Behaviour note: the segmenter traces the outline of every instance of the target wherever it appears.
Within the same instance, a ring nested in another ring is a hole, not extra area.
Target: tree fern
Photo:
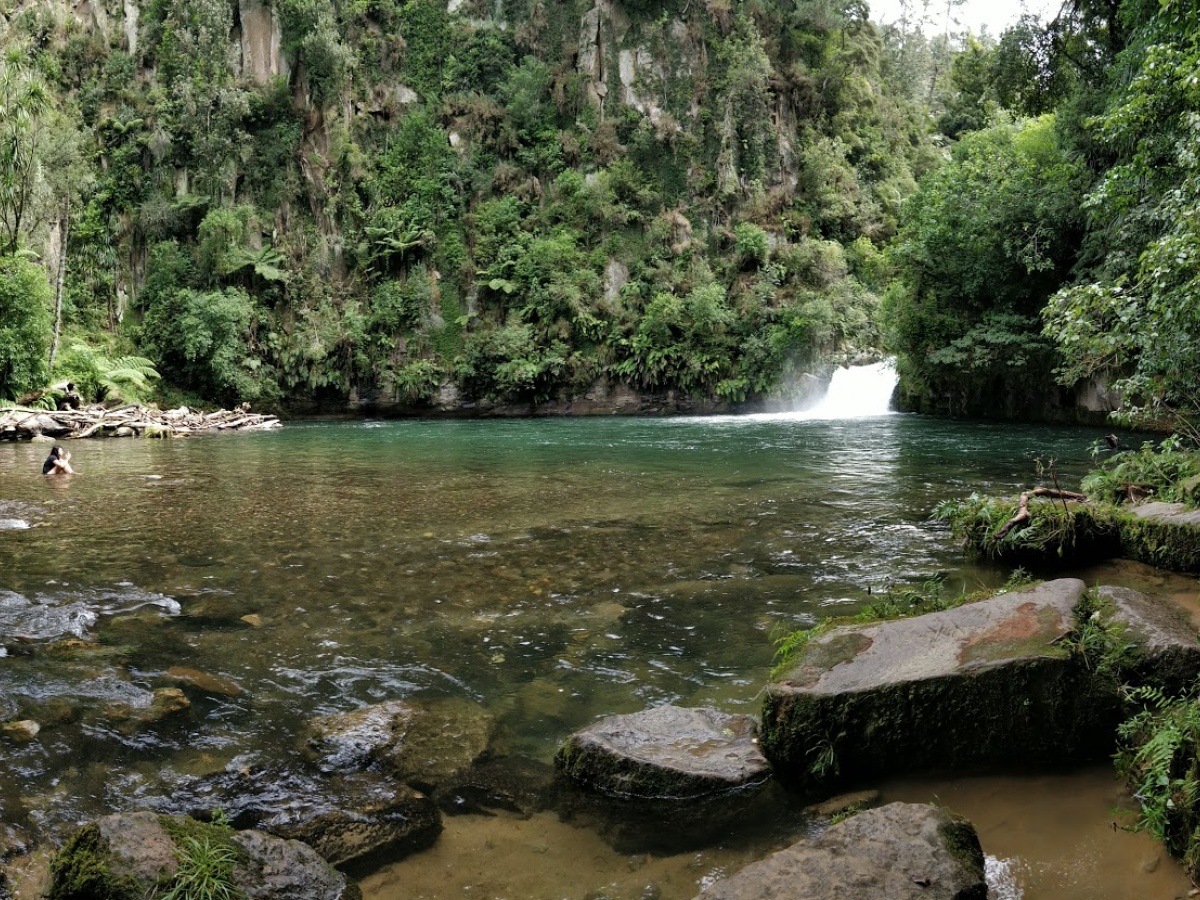
[[[102,351],[76,342],[71,347],[69,355],[64,361],[64,370],[85,388],[85,392],[94,393],[97,400],[118,399],[130,402],[145,401],[153,392],[153,383],[160,377],[151,360],[138,356],[110,356]]]

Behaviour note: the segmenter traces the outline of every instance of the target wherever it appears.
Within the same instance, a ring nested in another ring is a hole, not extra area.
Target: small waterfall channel
[[[842,419],[880,416],[890,414],[891,401],[898,379],[894,360],[889,359],[874,364],[839,368],[834,372],[825,396],[812,408],[797,414],[800,419]]]

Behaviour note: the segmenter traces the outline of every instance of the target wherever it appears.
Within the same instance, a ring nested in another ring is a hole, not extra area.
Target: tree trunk
[[[55,316],[52,341],[49,357],[49,369],[52,376],[60,338],[62,322],[62,303],[64,290],[68,240],[69,236],[69,201],[64,201],[63,208],[63,213],[59,224],[60,238],[59,256],[57,269],[55,303]]]

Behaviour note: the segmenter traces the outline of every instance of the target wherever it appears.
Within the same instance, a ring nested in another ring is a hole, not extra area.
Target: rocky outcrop
[[[288,78],[291,66],[282,51],[282,29],[278,14],[274,8],[258,0],[239,0],[237,5],[240,30],[241,67],[243,76],[258,84],[264,84],[275,78]]]
[[[305,739],[305,751],[325,772],[348,772],[372,769],[383,771],[403,781],[424,787],[432,787],[467,769],[487,752],[494,729],[494,720],[481,706],[454,699],[428,702],[391,701],[345,713],[314,719],[309,723]]]
[[[1105,755],[1110,749],[1120,704],[1115,688],[1097,683],[1084,662],[1061,646],[1074,627],[1074,611],[1087,588],[1081,580],[1063,579],[992,599],[913,618],[836,628],[810,641],[786,675],[768,688],[763,711],[763,750],[781,776],[802,782],[848,779],[935,767],[943,769],[978,764],[1044,764]]]
[[[1122,554],[1130,558],[1174,571],[1200,573],[1200,510],[1189,508],[1182,503],[1146,502],[1124,509],[1117,517]]]
[[[633,714],[607,717],[569,737],[554,760],[561,774],[562,790],[556,800],[560,816],[599,833],[618,853],[679,853],[717,841],[739,822],[753,821],[777,799],[769,788],[770,766],[757,747],[755,722],[750,718],[709,709],[687,709],[665,706]]]
[[[763,750],[782,776],[800,782],[825,782],[925,768],[952,768],[977,764],[1055,764],[1065,760],[1102,756],[1110,751],[1122,709],[1118,681],[1155,686],[1170,693],[1192,683],[1200,672],[1200,648],[1190,615],[1167,598],[1153,598],[1124,587],[1098,587],[1084,605],[1086,587],[1080,580],[1063,579],[949,610],[901,620],[838,627],[809,641],[783,678],[768,689],[763,716]]]
[[[610,797],[679,800],[731,793],[762,785],[770,776],[770,766],[758,747],[756,725],[751,718],[704,708],[688,709],[664,706],[637,713],[605,718],[571,736],[555,757],[557,765],[573,781]]]
[[[843,900],[847,898],[886,898],[890,900],[985,900],[988,894],[984,873],[984,858],[975,830],[968,821],[933,806],[895,803],[851,817],[814,840],[800,842],[746,868],[700,893],[698,900]]]
[[[1114,624],[1122,628],[1122,637],[1134,651],[1134,660],[1128,664],[1126,680],[1136,684],[1150,684],[1161,688],[1168,694],[1179,692],[1192,683],[1200,669],[1200,645],[1197,641],[1197,628],[1182,608],[1162,598],[1153,598],[1129,588],[1102,586],[1097,589],[1098,596],[1107,602],[1109,608],[1104,617],[1107,623]]]
[[[84,827],[67,842],[55,859],[48,900],[142,900],[153,886],[168,886],[198,853],[220,856],[229,861],[228,885],[249,900],[362,900],[359,887],[320,858],[314,850],[299,841],[287,841],[257,831],[237,832],[179,817],[159,816],[145,811],[108,816]]]

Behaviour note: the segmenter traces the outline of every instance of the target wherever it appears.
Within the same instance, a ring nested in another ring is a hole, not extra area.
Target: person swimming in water
[[[59,445],[53,445],[49,455],[44,462],[42,470],[42,475],[73,474],[74,470],[69,462],[71,454]]]

